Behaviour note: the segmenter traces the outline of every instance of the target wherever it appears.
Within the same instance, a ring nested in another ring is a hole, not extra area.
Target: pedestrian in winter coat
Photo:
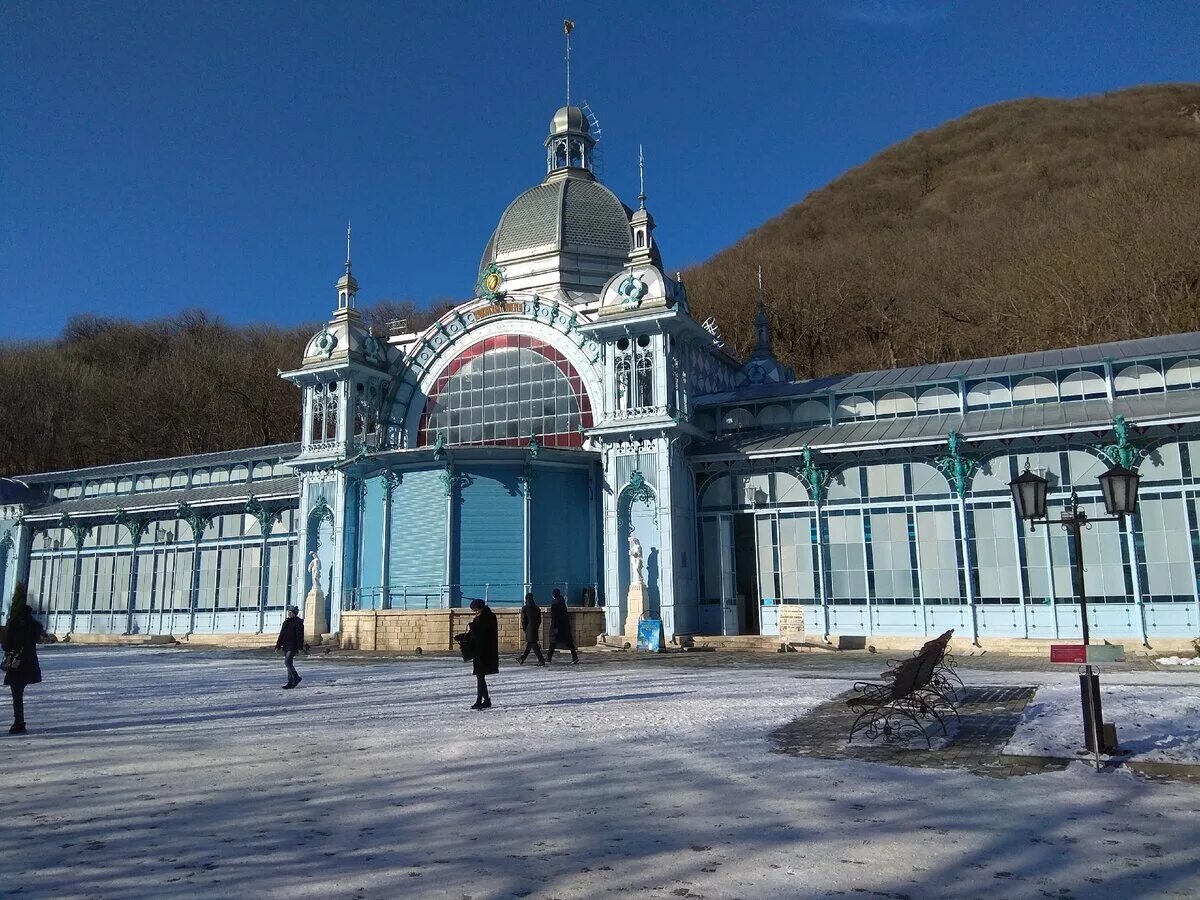
[[[564,597],[559,589],[553,589],[550,611],[549,643],[546,656],[548,664],[552,663],[553,655],[556,648],[561,647],[571,650],[572,664],[578,664],[579,658],[572,632],[569,612]]]
[[[473,671],[477,680],[477,698],[471,709],[490,709],[492,705],[486,682],[486,675],[499,673],[498,623],[495,615],[483,600],[476,599],[471,602],[470,607],[477,614],[469,625],[465,637],[472,654]]]
[[[298,686],[302,680],[294,666],[293,661],[297,653],[302,651],[307,652],[308,647],[304,640],[304,626],[303,619],[299,617],[297,607],[289,606],[275,646],[276,651],[283,651],[285,664],[288,674],[288,680],[282,689],[292,689]]]
[[[545,662],[540,647],[540,636],[542,615],[540,609],[535,602],[533,593],[526,593],[524,605],[521,607],[520,622],[525,642],[524,652],[519,656],[519,663],[523,665],[531,650],[536,654],[539,666],[544,666]]]
[[[26,585],[19,583],[14,592],[7,621],[2,645],[4,653],[5,667],[3,683],[11,689],[14,719],[8,734],[22,734],[26,732],[23,695],[27,685],[41,683],[42,679],[37,652],[37,642],[43,633],[43,627],[33,615],[26,598]]]

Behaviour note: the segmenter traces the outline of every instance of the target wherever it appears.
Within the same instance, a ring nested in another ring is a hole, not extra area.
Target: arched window
[[[1062,400],[1072,400],[1105,397],[1107,393],[1104,379],[1092,372],[1081,371],[1072,373],[1063,378],[1060,384],[1060,396]]]
[[[644,232],[639,229],[635,235],[637,248],[643,248],[645,245],[645,236]]]
[[[959,396],[953,391],[944,387],[935,387],[922,392],[917,399],[917,412],[951,412],[959,409]]]
[[[797,406],[793,414],[793,420],[796,424],[827,423],[829,419],[829,409],[827,403],[816,400],[807,400]]]
[[[917,409],[916,401],[908,394],[896,390],[885,394],[877,399],[875,406],[875,413],[877,417],[890,417],[914,413]]]
[[[524,446],[532,436],[545,446],[576,447],[582,446],[582,429],[592,426],[591,406],[579,375],[557,349],[528,335],[502,335],[481,341],[463,350],[438,377],[428,397],[418,436],[420,446],[433,445],[439,432],[450,445],[495,445]]]
[[[791,416],[787,408],[776,404],[765,407],[758,413],[758,422],[760,426],[770,428],[787,426],[791,424]]]
[[[631,404],[632,364],[631,358],[627,353],[618,355],[615,362],[616,390],[617,409],[621,412],[628,412]]]
[[[837,419],[842,420],[872,416],[875,412],[873,403],[866,397],[855,395],[840,399],[837,405]]]
[[[1139,393],[1156,392],[1164,390],[1165,384],[1164,378],[1158,371],[1145,365],[1138,364],[1126,367],[1116,375],[1114,386],[1117,393]]]
[[[1057,398],[1057,393],[1054,383],[1042,376],[1029,376],[1018,382],[1014,387],[1012,398],[1014,403],[1031,402],[1053,400]]]
[[[651,409],[654,405],[654,374],[653,355],[651,350],[640,347],[637,352],[635,365],[636,371],[637,405],[638,409]]]
[[[753,415],[748,411],[742,408],[734,408],[726,410],[722,413],[722,422],[724,430],[738,430],[751,428],[755,427],[755,420]]]
[[[968,407],[996,408],[1010,406],[1012,402],[1012,394],[1008,387],[997,381],[985,381],[975,385],[968,390],[967,401]]]
[[[1200,385],[1200,360],[1194,359],[1187,359],[1171,364],[1166,373],[1166,384],[1168,388]]]

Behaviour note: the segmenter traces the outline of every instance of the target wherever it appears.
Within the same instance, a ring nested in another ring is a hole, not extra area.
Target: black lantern
[[[1017,514],[1020,519],[1032,521],[1044,519],[1046,514],[1046,502],[1048,483],[1046,479],[1031,472],[1027,461],[1024,472],[1010,483]]]
[[[1137,472],[1123,466],[1118,465],[1111,468],[1099,477],[1106,510],[1109,515],[1119,517],[1132,514],[1136,511],[1137,495],[1140,477]]]

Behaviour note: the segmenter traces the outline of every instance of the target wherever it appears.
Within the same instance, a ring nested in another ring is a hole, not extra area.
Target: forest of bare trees
[[[173,318],[140,323],[89,316],[73,317],[56,340],[0,344],[0,404],[5,426],[0,432],[0,476],[246,447],[297,440],[301,417],[297,388],[278,377],[277,371],[298,367],[306,340],[318,329],[317,323],[282,327],[263,325],[235,327],[202,311],[187,311]],[[410,302],[385,301],[363,310],[364,319],[382,334],[391,320],[407,319],[411,328],[422,328],[449,306],[449,300],[424,309]]]
[[[762,264],[776,351],[801,377],[1027,351],[1200,329],[1200,85],[1164,85],[1075,100],[1026,100],[989,106],[897,145],[840,178],[685,275],[695,316],[716,315],[728,345],[741,354],[752,345],[756,268]]]

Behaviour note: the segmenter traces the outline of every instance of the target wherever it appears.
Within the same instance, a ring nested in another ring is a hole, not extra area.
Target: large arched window
[[[581,430],[592,426],[590,403],[579,375],[557,349],[528,335],[505,335],[489,338],[465,349],[441,374],[430,391],[420,426],[419,445],[433,445],[439,432],[449,445],[524,445],[534,436],[543,446],[578,447],[583,443]]]

